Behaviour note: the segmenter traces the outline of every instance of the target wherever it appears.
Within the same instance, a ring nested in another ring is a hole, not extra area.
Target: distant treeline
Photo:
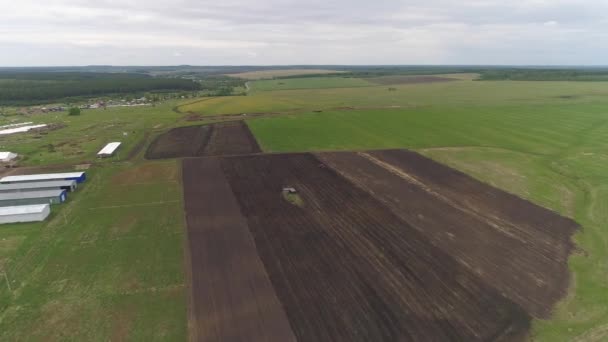
[[[479,80],[508,80],[531,81],[608,81],[608,68],[593,67],[567,68],[525,67],[518,68],[495,66],[484,67],[480,66],[464,66],[460,67],[456,66],[452,67],[448,66],[379,66],[375,67],[371,66],[362,66],[358,67],[352,67],[334,68],[334,70],[340,70],[344,73],[295,75],[275,78],[280,79],[318,77],[343,77],[366,78],[378,77],[394,75],[431,75],[444,74],[475,73],[480,74]]]
[[[275,77],[277,79],[304,78],[329,77],[336,77],[369,78],[396,75],[429,75],[440,74],[463,73],[477,73],[481,71],[480,67],[465,67],[435,66],[352,66],[348,67],[342,66],[334,67],[330,70],[342,71],[337,73],[312,74],[298,75],[294,75]]]
[[[4,70],[0,72],[0,104],[9,105],[42,103],[77,97],[86,97],[113,94],[123,94],[139,92],[170,91],[192,91],[199,90],[201,85],[191,80],[175,78],[165,78],[153,77],[144,74],[126,73],[99,73],[77,72],[16,72]]]
[[[598,69],[514,69],[486,70],[481,73],[480,80],[506,80],[529,81],[608,81],[608,70],[596,68]]]
[[[208,92],[210,96],[224,96],[235,95],[234,89],[239,87],[244,88],[245,86],[246,80],[231,77],[221,76],[209,76],[203,77],[198,81],[202,90]]]

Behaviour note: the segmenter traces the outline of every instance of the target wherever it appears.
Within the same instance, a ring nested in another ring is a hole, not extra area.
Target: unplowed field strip
[[[326,164],[386,205],[395,214],[414,228],[434,245],[449,255],[461,265],[479,276],[481,280],[498,290],[533,316],[542,317],[548,316],[553,306],[567,291],[569,276],[567,260],[572,248],[571,236],[578,227],[575,222],[529,202],[501,191],[413,152],[405,151],[376,151],[367,153],[323,153],[318,156]]]
[[[299,341],[366,341],[511,340],[520,338],[527,332],[530,317],[520,306],[507,299],[489,283],[433,243],[418,229],[399,217],[369,193],[359,188],[309,154],[230,157],[221,159],[222,168],[255,240],[259,254]],[[288,186],[296,188],[303,204],[297,205],[284,199],[281,188]]]
[[[190,305],[191,319],[190,326],[192,339],[199,341],[296,341],[290,325],[256,250],[255,244],[235,198],[216,158],[200,158],[183,160],[183,171],[185,206],[187,225],[187,232],[191,262],[191,301]]]

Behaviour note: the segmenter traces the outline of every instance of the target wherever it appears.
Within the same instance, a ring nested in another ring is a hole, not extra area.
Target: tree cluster
[[[0,73],[0,104],[27,104],[42,103],[76,97],[98,96],[112,94],[120,94],[151,91],[196,91],[200,89],[200,85],[192,80],[188,80],[173,78],[162,78],[136,74],[71,73],[26,73],[22,74],[6,73]]]

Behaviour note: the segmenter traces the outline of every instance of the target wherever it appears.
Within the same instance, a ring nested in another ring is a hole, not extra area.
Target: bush
[[[72,116],[77,116],[81,114],[81,110],[80,109],[76,107],[73,107],[69,109],[69,115]]]

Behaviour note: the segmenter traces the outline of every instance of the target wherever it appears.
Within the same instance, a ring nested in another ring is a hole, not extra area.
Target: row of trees
[[[155,78],[135,74],[131,76],[124,74],[109,74],[97,77],[96,74],[71,75],[59,74],[54,80],[51,76],[43,75],[37,80],[31,79],[32,75],[14,78],[6,78],[17,76],[9,74],[0,74],[0,104],[31,104],[49,102],[62,99],[77,97],[97,96],[109,94],[122,94],[140,92],[163,91],[197,91],[201,89],[201,84],[190,80],[171,78]]]

